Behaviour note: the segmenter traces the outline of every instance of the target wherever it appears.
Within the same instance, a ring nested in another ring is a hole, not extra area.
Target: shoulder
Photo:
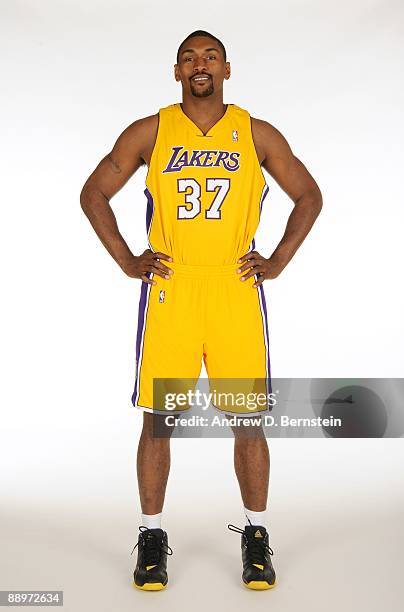
[[[270,155],[285,153],[291,153],[290,148],[288,143],[283,135],[275,126],[264,120],[252,117],[251,118],[251,126],[254,143],[259,154],[260,162]]]
[[[284,138],[280,131],[274,126],[268,122],[264,120],[252,117],[251,118],[251,123],[254,139],[261,140],[263,139],[268,140],[275,142]]]
[[[139,140],[144,141],[154,137],[157,132],[159,120],[159,113],[144,117],[136,120],[126,127],[120,136],[129,142],[134,139],[139,142]]]
[[[159,114],[157,114],[147,116],[134,121],[124,129],[117,139],[112,150],[113,155],[118,156],[122,159],[139,159],[147,163],[157,137],[159,121]]]
[[[160,119],[176,112],[176,104],[172,104],[159,109],[157,113],[136,120],[126,127],[121,136],[129,142],[133,140],[144,142],[148,145],[155,142],[158,130]]]

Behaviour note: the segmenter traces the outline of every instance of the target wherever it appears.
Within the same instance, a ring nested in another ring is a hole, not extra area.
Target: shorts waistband
[[[237,263],[225,265],[191,265],[161,260],[167,267],[172,269],[176,275],[196,277],[212,277],[235,276],[237,275],[236,270],[239,269],[242,264]]]

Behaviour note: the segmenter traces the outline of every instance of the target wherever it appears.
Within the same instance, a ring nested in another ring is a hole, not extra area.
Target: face
[[[194,37],[184,43],[180,51],[178,64],[175,64],[174,71],[176,81],[182,81],[183,92],[195,97],[207,97],[214,93],[222,90],[224,80],[230,78],[230,63],[224,61],[223,54],[216,41],[208,37]]]

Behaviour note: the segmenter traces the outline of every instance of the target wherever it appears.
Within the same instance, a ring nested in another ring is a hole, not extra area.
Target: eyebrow
[[[185,50],[181,51],[181,55],[187,52],[195,52],[195,49],[191,49],[191,48],[189,49],[183,49]],[[220,51],[216,48],[207,48],[203,50],[206,52],[211,51],[213,51],[219,52]]]

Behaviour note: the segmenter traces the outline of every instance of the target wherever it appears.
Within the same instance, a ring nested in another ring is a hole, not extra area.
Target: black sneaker
[[[143,590],[154,591],[164,589],[168,583],[167,566],[167,555],[172,555],[173,551],[168,545],[168,537],[166,532],[159,528],[149,529],[143,526],[139,527],[140,532],[138,542],[133,549],[131,555],[138,546],[138,555],[137,564],[134,573],[134,586]]]
[[[258,590],[269,589],[275,587],[276,575],[271,560],[271,556],[273,552],[268,543],[268,534],[263,526],[254,526],[250,524],[243,530],[233,525],[228,525],[229,529],[241,534],[241,542],[243,569],[242,579],[245,586],[251,589]]]

